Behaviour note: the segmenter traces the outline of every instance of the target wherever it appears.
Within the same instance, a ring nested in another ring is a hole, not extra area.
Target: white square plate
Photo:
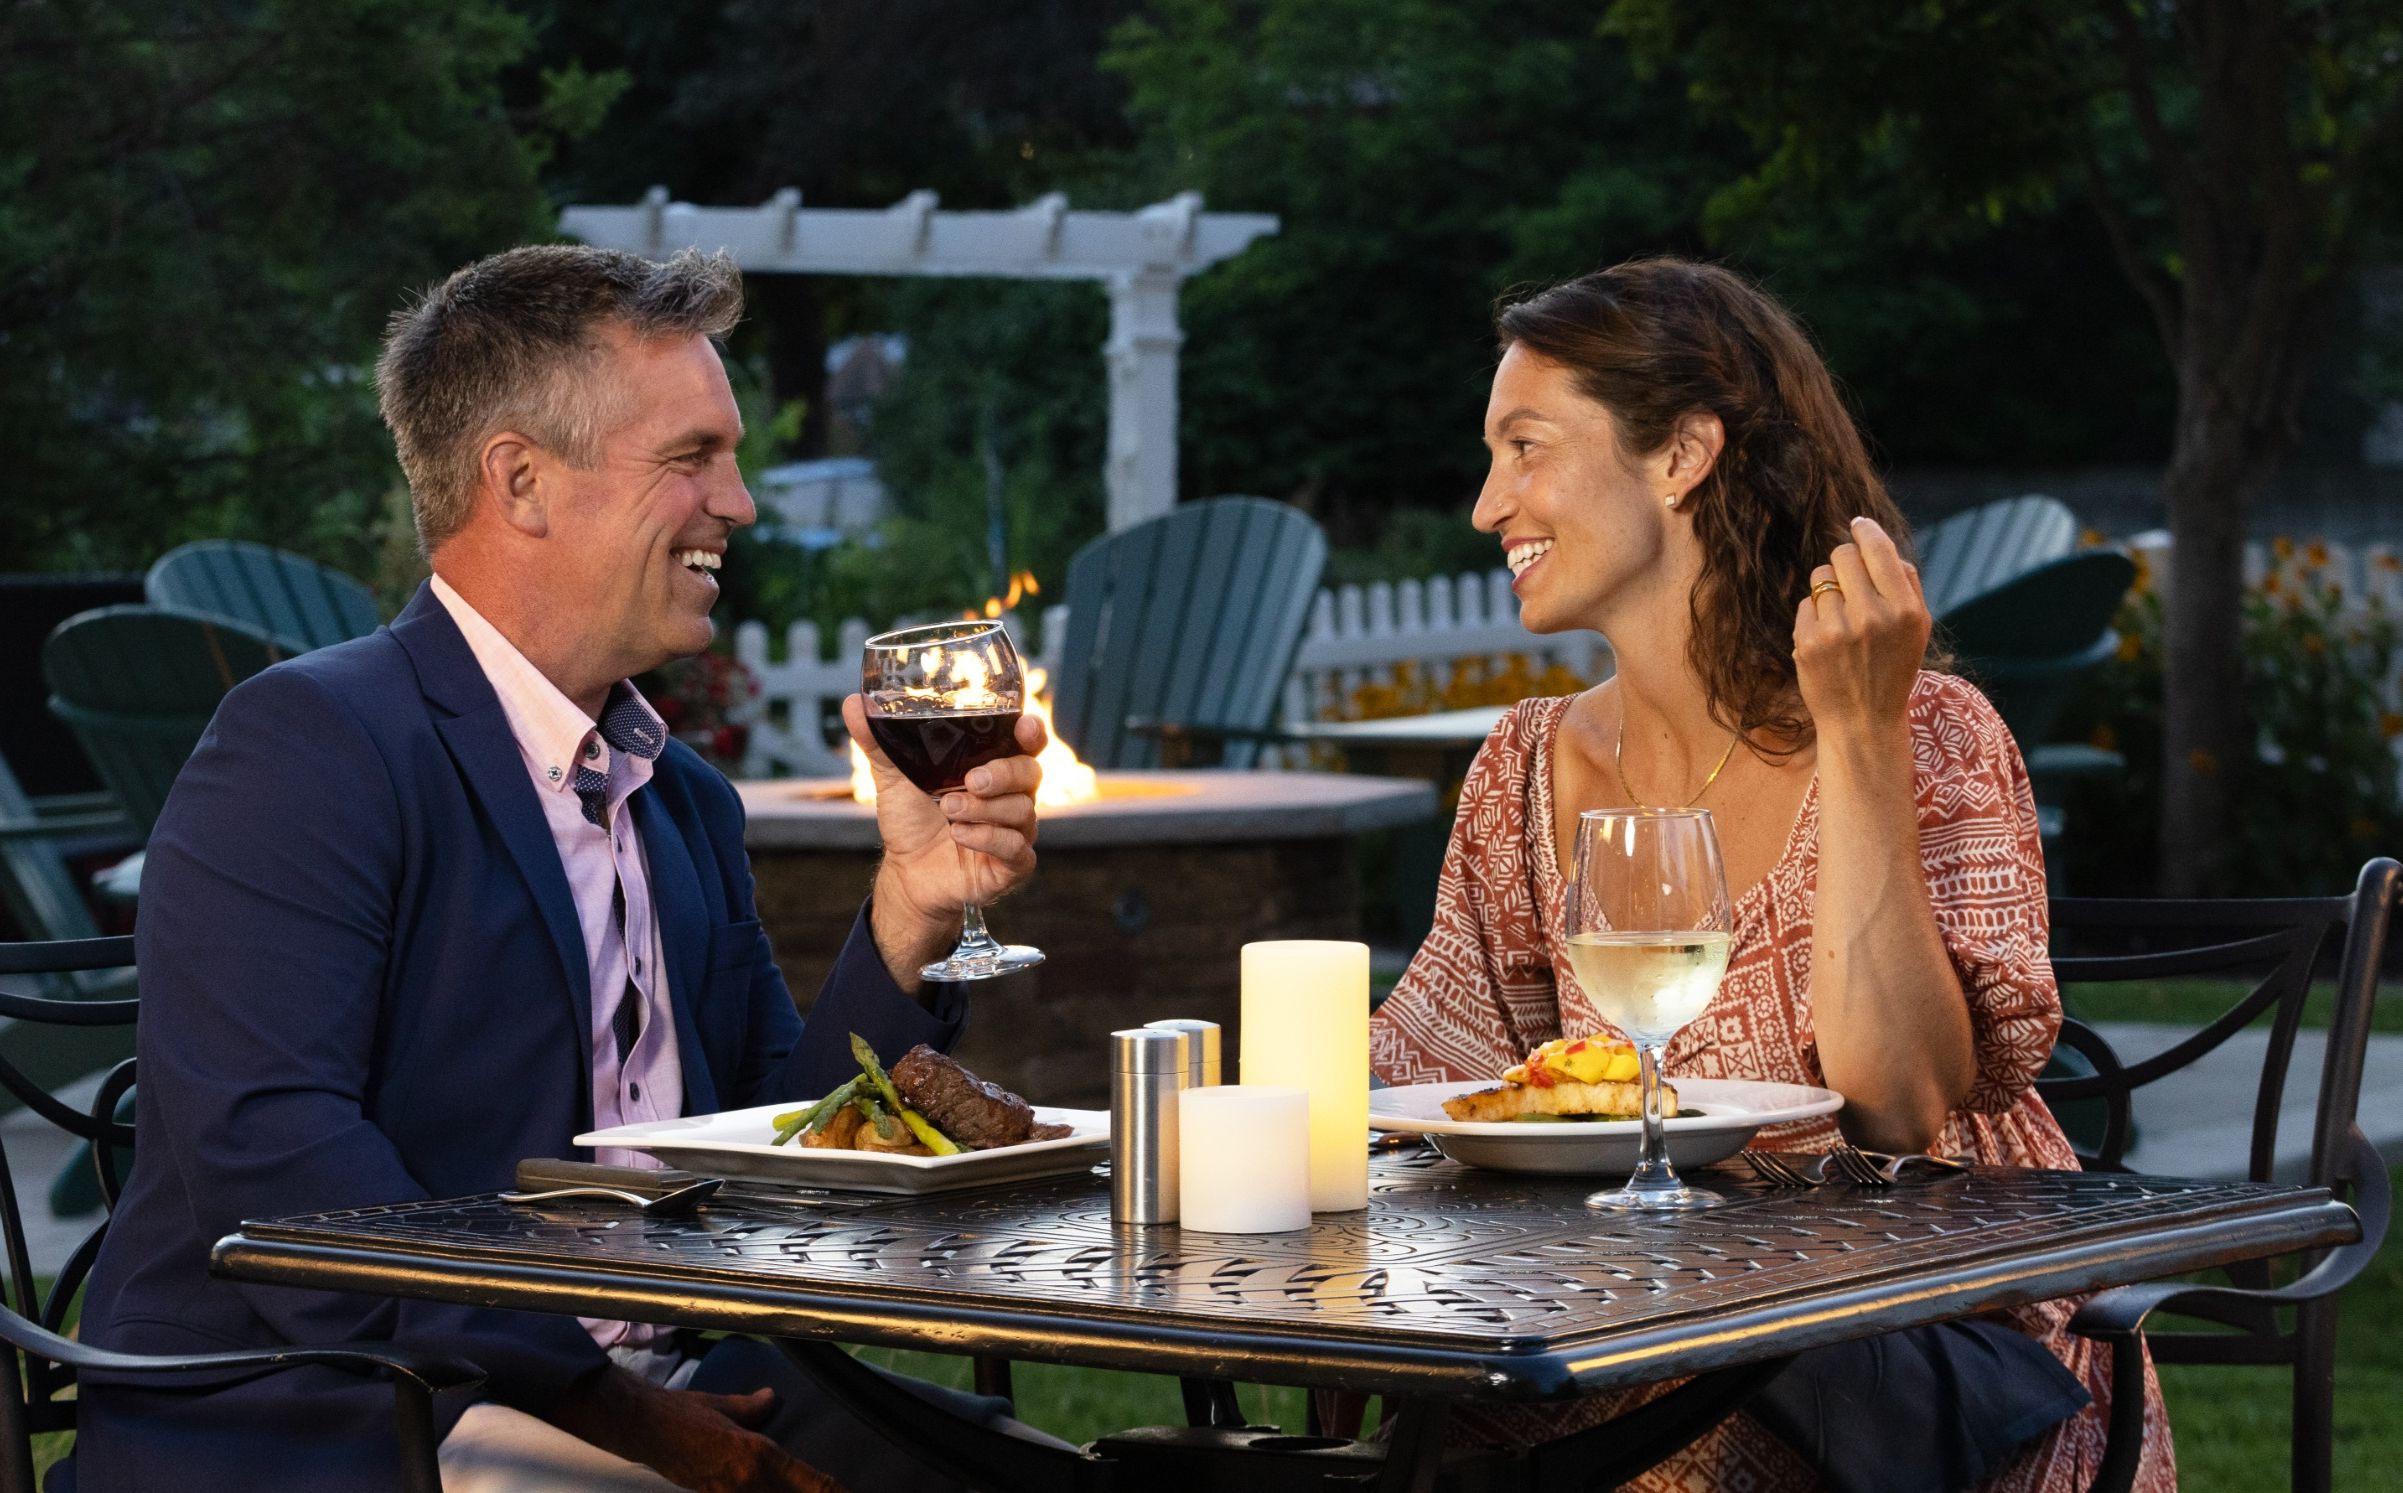
[[[797,1141],[773,1146],[774,1117],[801,1106],[795,1101],[726,1112],[627,1125],[576,1136],[575,1145],[643,1151],[674,1167],[699,1175],[762,1181],[780,1185],[889,1194],[922,1194],[1077,1172],[1107,1158],[1109,1146],[1108,1112],[1035,1107],[1036,1121],[1072,1126],[1069,1136],[941,1157],[805,1148]]]

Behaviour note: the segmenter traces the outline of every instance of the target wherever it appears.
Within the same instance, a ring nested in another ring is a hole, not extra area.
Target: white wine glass
[[[1732,918],[1723,865],[1711,815],[1708,810],[1635,808],[1583,812],[1579,815],[1567,907],[1567,953],[1576,978],[1597,1010],[1635,1044],[1639,1052],[1643,1128],[1640,1161],[1625,1186],[1589,1196],[1588,1207],[1619,1209],[1676,1210],[1707,1208],[1723,1201],[1717,1194],[1688,1186],[1676,1174],[1666,1151],[1660,1068],[1667,1043],[1708,1005],[1719,989],[1730,954]]]
[[[1004,627],[997,621],[967,620],[902,629],[869,638],[863,650],[862,690],[869,729],[883,753],[919,790],[933,797],[963,788],[970,770],[1019,752],[1015,734],[1025,700],[1021,663]],[[944,981],[979,980],[1034,967],[1046,957],[1038,948],[1000,943],[988,932],[980,905],[964,904],[962,940],[947,957],[920,970],[923,979]]]

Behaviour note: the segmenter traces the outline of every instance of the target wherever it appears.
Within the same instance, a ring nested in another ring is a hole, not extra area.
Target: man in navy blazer
[[[384,1340],[473,1360],[490,1375],[477,1407],[443,1406],[444,1433],[487,1411],[645,1477],[693,1489],[835,1487],[754,1429],[771,1411],[767,1394],[701,1394],[675,1343],[554,1316],[212,1279],[209,1247],[242,1219],[506,1189],[518,1158],[576,1155],[571,1138],[624,1106],[646,1078],[693,1114],[821,1093],[853,1070],[846,1043],[858,1031],[890,1058],[916,1043],[950,1044],[963,1020],[959,987],[919,987],[917,968],[950,946],[962,904],[1003,894],[1033,869],[1032,755],[996,762],[939,802],[915,790],[875,751],[854,698],[845,717],[877,765],[884,856],[869,898],[806,1024],[797,1014],[755,912],[739,799],[722,777],[663,731],[622,680],[705,646],[728,534],[755,516],[734,462],[742,424],[713,343],[740,314],[740,282],[728,260],[687,254],[665,265],[581,247],[540,247],[472,264],[396,317],[378,378],[435,576],[388,629],[272,668],[231,692],[178,782],[151,840],[140,914],[139,1155],[88,1290],[82,1332],[106,1347],[159,1354]],[[84,1384],[75,1483],[83,1489],[369,1488],[392,1479],[389,1387],[312,1367],[174,1393],[96,1377]]]

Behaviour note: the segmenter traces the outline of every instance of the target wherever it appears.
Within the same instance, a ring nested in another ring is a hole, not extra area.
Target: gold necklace
[[[1716,781],[1729,761],[1736,746],[1741,740],[1741,731],[1731,732],[1731,738],[1721,757],[1692,796],[1680,808],[1692,808]],[[1614,740],[1614,770],[1619,779],[1622,789],[1637,807],[1645,807],[1642,796],[1633,790],[1625,775],[1623,763],[1624,719],[1623,713]]]

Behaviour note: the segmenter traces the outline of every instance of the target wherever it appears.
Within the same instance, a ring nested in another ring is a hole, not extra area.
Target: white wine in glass
[[[1569,893],[1567,954],[1579,984],[1598,1011],[1639,1048],[1644,1135],[1638,1165],[1625,1186],[1588,1197],[1589,1207],[1636,1209],[1698,1209],[1718,1204],[1719,1195],[1689,1186],[1676,1176],[1667,1154],[1659,1067],[1669,1040],[1707,1007],[1720,988],[1732,946],[1731,911],[1714,825],[1707,809],[1637,809],[1594,810],[1580,814]]]

